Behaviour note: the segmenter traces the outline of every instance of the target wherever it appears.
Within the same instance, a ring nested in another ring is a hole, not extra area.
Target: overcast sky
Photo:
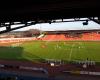
[[[14,31],[24,31],[30,29],[40,29],[44,31],[50,31],[54,30],[52,31],[57,30],[80,30],[93,29],[100,29],[100,25],[92,21],[89,21],[88,25],[83,25],[82,23],[84,22],[69,22],[57,23],[53,23],[49,24],[49,23],[38,24],[30,26],[16,30]],[[15,27],[14,25],[13,27]]]

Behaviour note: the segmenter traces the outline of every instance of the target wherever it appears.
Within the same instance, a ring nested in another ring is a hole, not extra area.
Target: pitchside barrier
[[[87,60],[81,61],[83,60],[74,60],[70,61],[66,60],[62,60],[50,59],[40,59],[38,60],[37,58],[38,61],[49,64],[61,65],[62,64],[67,64],[80,65],[83,67],[90,66],[100,66],[100,61]]]
[[[80,60],[74,60],[70,62],[73,64],[81,64],[92,65],[90,66],[95,65],[96,65],[97,62],[89,60],[82,61]]]
[[[100,61],[87,60],[81,61],[83,60],[74,60],[69,62],[72,64],[82,64],[93,65],[100,66]]]
[[[52,64],[56,66],[58,66],[64,64],[70,64],[70,62],[66,60],[62,60],[52,59],[45,59],[45,63],[52,65]]]
[[[74,60],[70,61],[66,60],[62,60],[50,59],[40,59],[38,60],[37,58],[38,61],[49,64],[53,64],[52,63],[56,65],[67,64],[80,65],[83,67],[90,66],[100,66],[100,61],[87,60],[81,61],[83,60]]]
[[[73,61],[62,60],[50,59],[37,59],[38,61],[50,64],[50,63],[61,64],[74,64],[78,65],[76,64],[80,65],[84,64],[93,66],[91,65],[97,65],[98,64],[99,66],[100,62],[98,61],[86,60],[85,61],[79,60],[71,60]]]

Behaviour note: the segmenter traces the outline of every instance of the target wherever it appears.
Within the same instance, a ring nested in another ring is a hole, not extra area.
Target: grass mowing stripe
[[[71,61],[71,59],[73,48],[75,45],[75,43],[73,43],[71,47],[71,50],[69,56],[69,61]]]

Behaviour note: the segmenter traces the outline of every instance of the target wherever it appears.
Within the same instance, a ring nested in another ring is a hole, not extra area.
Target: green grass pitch
[[[15,46],[0,46],[0,59],[6,60],[10,59],[11,60],[27,60],[32,61],[44,59],[48,59],[63,60],[69,61],[78,60],[86,60],[87,58],[94,61],[100,61],[100,42],[98,41],[35,41],[31,42],[25,42],[19,45]]]

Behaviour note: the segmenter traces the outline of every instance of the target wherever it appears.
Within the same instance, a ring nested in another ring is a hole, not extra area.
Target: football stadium
[[[81,75],[94,75],[99,76],[100,74],[100,68],[99,70],[100,62],[100,58],[99,54],[100,46],[100,31],[98,30],[75,30],[71,31],[70,30],[66,31],[46,31],[42,33],[37,36],[32,37],[28,37],[10,38],[1,38],[0,41],[0,68],[3,69],[8,69],[8,73],[10,70],[10,75],[12,71],[12,73],[14,73],[13,70],[18,70],[18,71],[23,73],[23,69],[26,72],[31,70],[32,71],[30,74],[33,74],[34,72],[39,73],[40,76],[42,73],[41,79],[37,79],[37,77],[36,80],[41,80],[43,77],[43,80],[47,79],[47,77],[45,79],[44,74],[49,77],[49,76],[56,75],[66,74],[66,75],[70,74]],[[16,75],[20,74],[17,72],[16,72]],[[29,74],[25,72],[24,76],[25,76],[25,74]],[[14,76],[13,74],[14,79],[16,80]],[[23,80],[27,80],[28,76],[26,79]],[[30,78],[30,80],[32,79],[34,78]],[[8,76],[7,73],[6,75]],[[54,78],[57,79],[59,78]],[[34,76],[36,77],[36,75]]]
[[[8,0],[1,0],[0,3],[0,56],[0,80],[100,80],[100,10],[100,1],[96,0],[19,0],[12,0],[14,1]]]
[[[42,37],[32,38],[22,38],[22,42],[20,38],[18,39],[15,38],[14,41],[12,38],[11,40],[9,39],[1,40],[1,44],[0,51],[1,51],[0,55],[0,59],[9,60],[15,59],[16,60],[20,60],[37,61],[51,60],[59,60],[68,62],[75,61],[86,61],[87,59],[87,58],[91,61],[99,62],[100,60],[99,56],[100,44],[100,33],[96,32],[87,32],[83,33],[78,33],[72,34],[68,33],[64,34],[53,34],[55,33],[45,34],[46,35],[42,34],[38,36],[44,35]],[[27,40],[25,42],[25,39]],[[6,47],[6,51],[5,49]],[[3,45],[5,46],[2,46]]]

